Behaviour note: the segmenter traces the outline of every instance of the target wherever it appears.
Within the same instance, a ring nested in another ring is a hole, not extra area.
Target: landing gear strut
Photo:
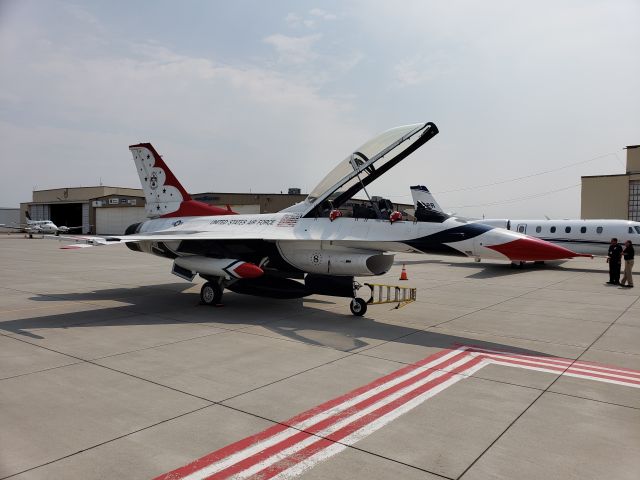
[[[200,294],[201,302],[205,305],[211,306],[220,304],[223,292],[222,287],[218,283],[212,282],[207,282],[202,286]]]
[[[367,304],[365,300],[361,298],[353,298],[350,304],[350,309],[353,315],[358,316],[362,316],[366,313],[367,309]]]

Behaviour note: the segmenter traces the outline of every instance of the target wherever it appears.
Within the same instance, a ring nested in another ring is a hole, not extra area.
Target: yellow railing
[[[366,304],[372,305],[396,303],[396,309],[403,307],[410,303],[416,301],[417,295],[417,288],[382,284],[364,283],[364,286],[370,287],[371,295]]]

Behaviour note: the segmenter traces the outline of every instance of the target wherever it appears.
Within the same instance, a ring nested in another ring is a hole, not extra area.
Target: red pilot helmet
[[[389,219],[391,223],[402,220],[402,216],[401,212],[398,211],[394,211],[390,214]]]
[[[333,210],[332,209],[329,215],[330,221],[334,221],[337,218],[342,217],[342,213],[340,210],[336,209]]]

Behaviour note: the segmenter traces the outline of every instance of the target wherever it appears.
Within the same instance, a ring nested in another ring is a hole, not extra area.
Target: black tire
[[[365,300],[361,298],[353,298],[350,304],[350,309],[352,314],[356,316],[362,316],[366,313],[367,309],[367,304]]]
[[[223,292],[221,287],[216,283],[210,282],[206,282],[201,289],[200,296],[202,304],[207,305],[215,305],[220,304]]]

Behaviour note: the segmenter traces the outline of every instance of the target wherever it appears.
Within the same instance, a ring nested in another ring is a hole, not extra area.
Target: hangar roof
[[[70,187],[42,190],[33,190],[32,201],[38,203],[73,202],[83,202],[110,195],[120,195],[142,197],[144,196],[143,190],[136,188],[101,186],[92,186],[88,187]]]

